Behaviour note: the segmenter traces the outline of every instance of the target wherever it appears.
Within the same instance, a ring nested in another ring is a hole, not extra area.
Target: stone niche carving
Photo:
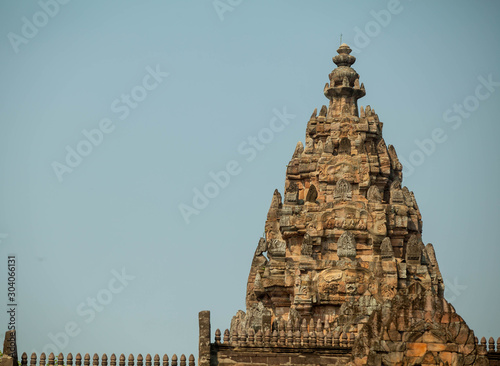
[[[308,273],[302,275],[299,269],[297,269],[295,275],[294,304],[307,303],[311,303],[311,282],[310,277]]]
[[[420,239],[415,235],[412,235],[408,241],[406,249],[406,262],[410,264],[420,264],[421,262],[422,251],[422,247]]]
[[[356,241],[354,235],[349,231],[345,231],[340,237],[337,244],[337,254],[341,259],[342,257],[355,258],[356,256]]]
[[[262,284],[262,280],[261,275],[259,272],[257,272],[255,277],[254,284],[254,292],[257,298],[261,296],[265,293],[265,290]]]
[[[315,153],[320,154],[322,154],[324,149],[324,146],[322,141],[320,139],[316,145],[315,149]]]
[[[352,191],[350,183],[348,182],[344,179],[340,179],[336,184],[334,191],[334,199],[337,200],[345,201],[353,199],[352,198]]]
[[[380,251],[381,249],[381,259],[384,260],[392,259],[394,258],[394,254],[392,245],[391,241],[389,237],[385,237],[387,238],[384,238],[381,244]]]
[[[272,257],[285,257],[286,251],[286,242],[278,239],[271,239],[268,244],[268,254]]]
[[[404,204],[404,197],[403,193],[401,189],[401,182],[398,180],[396,180],[391,184],[390,189],[390,203],[393,204]]]
[[[314,184],[311,184],[311,185],[306,196],[306,201],[308,202],[312,202],[312,203],[316,202],[318,195],[317,189],[316,188]]]
[[[301,250],[301,254],[304,255],[308,256],[312,256],[312,240],[309,234],[305,233],[304,237]]]
[[[292,181],[289,185],[285,192],[285,201],[290,202],[297,202],[299,190],[297,183]]]
[[[308,154],[312,154],[314,151],[314,143],[313,139],[308,137],[307,139],[306,137],[306,144],[305,148],[304,153]]]
[[[351,142],[348,137],[343,137],[340,142],[339,147],[338,153],[341,154],[351,155]]]
[[[330,136],[328,136],[326,140],[323,152],[325,153],[332,154],[333,154],[334,149],[332,140]]]
[[[367,196],[367,198],[369,202],[381,202],[382,200],[382,196],[377,186],[373,185],[368,189]]]

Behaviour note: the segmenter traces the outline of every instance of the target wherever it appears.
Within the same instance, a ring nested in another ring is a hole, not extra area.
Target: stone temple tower
[[[324,92],[330,103],[314,112],[307,124],[305,146],[299,142],[287,167],[284,193],[274,192],[265,225],[265,237],[260,239],[251,264],[246,293],[246,312],[240,311],[233,317],[230,330],[225,332],[222,343],[219,331],[212,347],[212,361],[215,356],[219,364],[251,365],[255,364],[374,365],[490,365],[485,346],[478,345],[475,335],[444,297],[444,285],[432,244],[423,244],[421,215],[414,194],[402,184],[402,166],[392,145],[387,145],[382,136],[383,124],[371,107],[358,107],[358,99],[365,95],[365,88],[357,72],[352,68],[355,58],[346,44],[341,44],[333,61],[337,66],[330,74]]]

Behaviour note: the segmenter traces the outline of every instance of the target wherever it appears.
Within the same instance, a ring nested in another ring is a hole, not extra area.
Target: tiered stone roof
[[[355,60],[348,45],[341,44],[333,61],[337,66],[330,74],[323,91],[330,104],[314,111],[306,127],[305,146],[299,142],[287,167],[284,194],[274,192],[265,227],[265,237],[260,239],[252,261],[247,287],[246,312],[238,311],[231,324],[231,332],[261,333],[285,330],[292,324],[315,324],[308,332],[314,332],[318,326],[322,333],[355,334],[352,355],[352,364],[409,364],[477,365],[487,361],[478,353],[474,334],[443,296],[444,286],[432,244],[423,245],[421,216],[414,194],[402,184],[402,166],[392,145],[387,146],[382,136],[383,124],[371,106],[357,108],[357,100],[365,95],[365,88],[352,66]]]

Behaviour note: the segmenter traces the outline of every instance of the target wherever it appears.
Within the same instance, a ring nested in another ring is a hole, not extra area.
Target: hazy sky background
[[[243,307],[248,273],[275,187],[283,192],[285,170],[298,140],[304,141],[306,124],[314,108],[328,103],[323,94],[341,33],[357,58],[355,65],[368,94],[358,103],[374,107],[384,125],[384,141],[394,145],[406,169],[403,184],[415,193],[424,221],[423,240],[433,243],[447,288],[446,296],[479,337],[500,336],[500,239],[499,149],[500,121],[500,3],[493,1],[401,1],[398,5],[391,1],[233,1],[218,13],[212,1],[72,1],[43,9],[37,1],[3,2],[0,6],[0,111],[1,119],[0,150],[0,267],[1,329],[7,330],[7,255],[17,255],[17,327],[19,352],[39,352],[53,342],[48,334],[57,335],[62,353],[192,353],[198,355],[198,311],[211,309],[212,331],[228,328],[235,312]],[[186,224],[178,206],[193,205],[194,190],[214,185],[210,173],[222,172],[230,161],[236,161],[239,173]],[[72,171],[57,177],[53,164],[66,164],[67,149],[93,149]],[[294,115],[287,127],[270,138],[266,131],[277,111]],[[99,128],[100,122],[108,132],[97,146],[91,146],[82,132]],[[266,139],[261,151],[242,153],[251,136]],[[136,278],[123,285],[112,280],[121,271]],[[98,313],[86,301],[99,295],[104,304]],[[138,101],[133,108],[121,100],[133,91]],[[434,149],[426,141],[441,133]],[[75,336],[61,336],[67,326]],[[109,284],[116,293],[109,299]]]

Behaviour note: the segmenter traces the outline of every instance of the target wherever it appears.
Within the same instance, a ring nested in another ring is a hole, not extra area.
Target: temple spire
[[[337,50],[338,54],[333,58],[333,62],[338,66],[329,75],[330,83],[326,85],[324,92],[325,96],[330,100],[328,115],[330,117],[337,117],[343,115],[358,116],[357,100],[365,95],[364,85],[359,83],[359,75],[351,66],[357,59],[349,53],[353,52],[347,44],[343,43]]]

